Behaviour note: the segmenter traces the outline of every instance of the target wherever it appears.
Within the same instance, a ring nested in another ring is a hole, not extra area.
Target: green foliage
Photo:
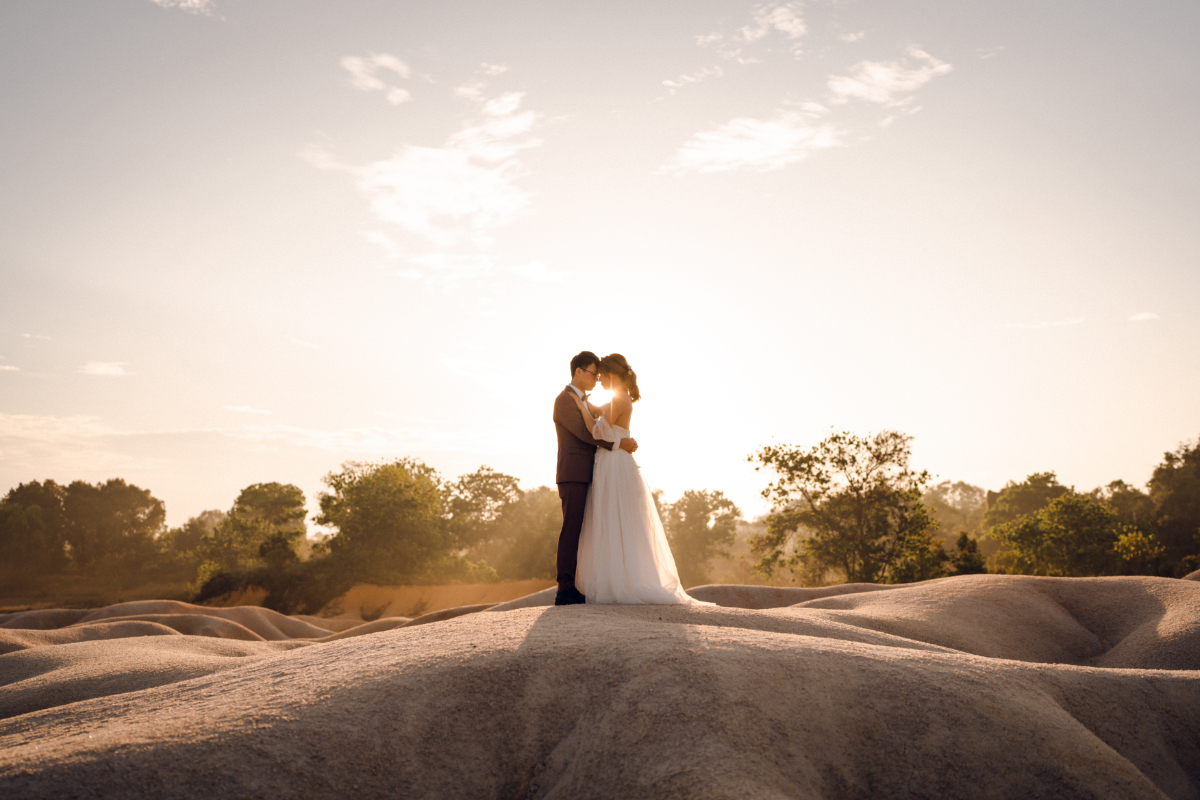
[[[66,537],[71,559],[81,570],[98,569],[116,569],[127,574],[134,574],[154,558],[157,548],[155,536],[162,531],[165,517],[165,506],[147,490],[128,484],[122,479],[111,479],[101,484],[92,485],[81,481],[72,482],[66,489],[63,498],[63,512],[66,525]]]
[[[1154,564],[1165,554],[1166,548],[1154,534],[1148,534],[1130,525],[1122,524],[1118,528],[1114,551],[1125,563],[1127,571],[1133,574],[1155,574]]]
[[[1180,577],[1200,565],[1200,438],[1194,445],[1182,444],[1175,451],[1165,453],[1163,462],[1155,469],[1149,482],[1149,496],[1154,506],[1154,531],[1164,547],[1162,561],[1165,574]]]
[[[1090,494],[1093,498],[1106,504],[1116,515],[1120,522],[1135,528],[1144,529],[1152,528],[1155,523],[1155,509],[1153,499],[1146,493],[1120,480],[1110,482],[1107,486],[1095,489]]]
[[[922,501],[938,524],[939,535],[949,544],[953,543],[955,532],[968,531],[975,531],[980,528],[987,505],[987,493],[984,489],[961,481],[953,482],[946,480],[928,489],[922,494]]]
[[[445,487],[445,505],[449,518],[449,531],[457,547],[470,548],[498,537],[501,520],[521,499],[522,495],[517,479],[496,471],[485,465],[480,467],[476,472],[462,476],[455,482]]]
[[[927,472],[915,472],[909,468],[911,437],[898,432],[886,431],[867,437],[837,431],[809,450],[793,446],[767,446],[751,457],[759,469],[768,468],[778,476],[762,493],[773,505],[766,521],[766,532],[751,541],[752,551],[759,559],[755,568],[768,577],[786,566],[808,583],[822,583],[830,572],[849,582],[873,582],[921,579],[941,573],[932,536],[937,525],[921,501],[922,490],[930,478]]]
[[[553,580],[556,574],[556,557],[558,537],[562,526],[561,501],[555,488],[542,486],[523,492],[518,500],[505,506],[503,513],[498,517],[488,539],[471,548],[470,555],[493,565],[500,579],[511,580],[535,578]]]
[[[307,515],[303,491],[291,484],[281,484],[277,482],[252,484],[241,491],[230,513],[238,517],[261,519],[275,530],[304,530],[303,521]]]
[[[989,491],[987,499],[987,509],[982,521],[983,529],[988,530],[1036,513],[1046,506],[1054,499],[1068,493],[1071,489],[1059,483],[1054,472],[1033,473],[1020,483],[1009,482],[999,493]]]
[[[265,564],[277,568],[299,560],[299,547],[305,536],[305,499],[302,491],[294,485],[273,482],[254,484],[241,491],[229,513],[216,524],[208,535],[203,535],[204,520],[189,521],[192,533],[202,532],[194,552],[198,562],[197,579],[202,585],[218,573],[251,569]],[[207,521],[214,521],[216,512],[204,512],[210,515]]]
[[[709,566],[715,556],[728,556],[735,539],[737,522],[741,516],[740,509],[720,491],[698,490],[686,490],[677,501],[659,508],[683,586],[688,587],[707,583]]]
[[[21,484],[10,490],[0,502],[0,550],[4,575],[51,573],[60,571],[68,565],[66,526],[63,504],[65,488],[51,480]]]
[[[984,558],[979,549],[978,542],[970,536],[967,532],[963,531],[959,535],[955,545],[956,551],[950,558],[951,575],[958,575],[982,574],[987,572]]]
[[[1049,576],[1072,577],[1114,574],[1118,567],[1115,547],[1118,536],[1118,520],[1116,514],[1105,504],[1091,497],[1073,492],[1067,492],[1058,496],[1040,510],[994,527],[992,535],[1008,549],[997,554],[996,562],[1005,572]]]
[[[197,515],[188,519],[182,526],[165,531],[159,538],[159,542],[165,554],[180,558],[187,558],[193,555],[205,537],[210,536],[227,518],[226,512],[213,509],[204,511]]]
[[[319,496],[320,514],[316,520],[317,524],[336,528],[338,532],[323,545],[329,554],[359,579],[387,583],[411,582],[450,553],[454,542],[444,516],[443,486],[437,471],[415,459],[403,458],[388,462],[373,463],[346,462],[341,471],[327,475],[324,481],[329,490]]]

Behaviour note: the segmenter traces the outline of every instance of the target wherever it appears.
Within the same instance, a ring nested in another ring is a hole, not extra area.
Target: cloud
[[[778,169],[806,158],[811,151],[840,145],[839,133],[833,126],[815,124],[814,120],[826,111],[817,104],[805,104],[800,111],[782,110],[775,119],[761,120],[746,118],[734,119],[715,130],[698,133],[682,146],[673,159],[658,171],[669,174],[710,173],[731,171],[746,168],[762,171]]]
[[[766,5],[757,7],[753,12],[754,26],[744,27],[740,33],[743,40],[748,42],[764,37],[773,29],[783,33],[790,39],[795,39],[804,35],[807,31],[806,26],[799,14],[799,5],[794,3],[772,6]]]
[[[239,406],[225,405],[221,407],[225,410],[237,413],[260,415],[269,415],[273,413],[269,410],[256,408],[249,406]]]
[[[195,14],[199,14],[212,15],[214,3],[210,0],[152,0],[150,1],[163,8],[175,8]]]
[[[257,446],[313,448],[335,453],[335,457],[385,457],[399,453],[448,452],[486,454],[512,451],[515,432],[494,427],[488,430],[448,429],[428,420],[401,421],[399,426],[380,427],[376,426],[326,430],[267,423],[215,428],[145,431],[115,429],[92,416],[54,416],[0,414],[0,447],[8,463],[42,472],[48,462],[64,473],[77,475],[90,470],[162,468],[162,458],[137,457],[138,441],[153,438],[155,453],[163,450],[162,439],[181,438],[194,443],[198,436],[249,442]]]
[[[411,72],[409,66],[393,55],[385,54],[373,54],[366,58],[354,56],[346,56],[341,59],[341,66],[351,74],[350,82],[353,87],[365,92],[376,91],[383,91],[388,102],[395,106],[411,100],[411,94],[405,89],[387,84],[377,75],[381,70],[391,71],[401,78],[409,79]]]
[[[467,240],[483,247],[491,243],[490,232],[509,224],[531,204],[531,197],[514,183],[522,168],[515,156],[523,149],[540,146],[541,141],[529,135],[539,115],[534,112],[518,112],[523,93],[510,92],[482,102],[483,121],[452,134],[444,147],[403,146],[393,157],[353,170],[358,187],[368,198],[373,215],[383,221],[442,246]],[[380,245],[384,241],[376,236],[373,241]]]
[[[1056,321],[1047,321],[1036,323],[1010,323],[1004,326],[1005,328],[1014,329],[1036,330],[1077,325],[1085,322],[1081,317],[1075,319]]]
[[[839,39],[844,42],[851,43],[859,41],[865,37],[865,31],[860,31],[858,32],[846,33],[838,36]]]
[[[946,74],[952,70],[952,65],[939,61],[920,49],[911,46],[907,51],[908,59],[892,62],[878,62],[864,61],[850,68],[851,76],[830,76],[827,85],[833,96],[832,103],[844,103],[853,98],[888,106],[902,106],[914,100],[911,94],[937,76]]]
[[[319,349],[319,345],[302,340],[292,336],[286,336],[287,340],[292,343],[308,348],[315,349]]]
[[[1127,321],[1133,322],[1137,322],[1155,320],[1160,318],[1158,314],[1150,312],[1142,312],[1129,317]]]
[[[542,114],[522,108],[525,93],[516,91],[488,94],[486,81],[455,88],[454,93],[476,106],[476,116],[448,137],[441,147],[403,143],[391,157],[361,166],[344,163],[323,145],[312,145],[299,155],[318,168],[348,172],[368,202],[370,212],[386,228],[360,232],[364,239],[382,250],[387,260],[405,262],[393,275],[448,287],[470,279],[494,279],[493,288],[500,288],[504,276],[546,281],[558,275],[539,262],[517,266],[499,265],[488,253],[496,231],[512,223],[532,206],[532,197],[517,183],[525,168],[518,157],[522,151],[542,145],[533,132]],[[498,74],[506,69],[500,65],[484,64],[479,73]]]
[[[0,364],[0,371],[19,371],[18,367],[10,365],[6,365]]]
[[[718,55],[723,58],[745,64],[758,62],[757,58],[742,56],[742,46],[762,40],[773,32],[781,33],[791,42],[807,34],[807,27],[800,14],[800,5],[796,3],[780,4],[768,4],[756,6],[751,13],[752,24],[745,25],[736,32],[728,36],[718,33],[696,36],[697,46],[714,46]],[[791,51],[797,55],[801,52],[798,44],[792,44]]]
[[[105,376],[109,377],[118,376],[124,376],[130,374],[125,368],[125,362],[108,362],[90,361],[77,370],[78,373],[93,376]]]
[[[45,335],[25,333],[21,333],[21,338],[26,339],[49,340],[52,338]]]
[[[673,80],[664,80],[662,83],[670,89],[672,95],[680,88],[686,85],[691,84],[698,83],[709,77],[719,77],[723,75],[723,70],[719,67],[709,68],[705,67],[696,72],[681,76]]]
[[[480,71],[489,76],[496,76],[505,72],[510,68],[506,65],[484,63],[481,64]]]

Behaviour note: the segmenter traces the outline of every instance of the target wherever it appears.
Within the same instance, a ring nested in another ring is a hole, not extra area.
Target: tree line
[[[562,507],[554,487],[521,488],[517,479],[485,466],[450,481],[416,458],[400,458],[376,462],[348,462],[326,476],[313,522],[333,532],[326,539],[309,539],[305,493],[291,484],[259,483],[243,488],[228,510],[206,510],[177,528],[166,528],[164,504],[148,491],[117,478],[102,483],[38,481],[17,485],[0,500],[0,577],[10,586],[48,575],[101,576],[126,586],[164,577],[191,583],[193,599],[202,600],[255,585],[267,589],[266,605],[281,611],[311,613],[356,583],[399,584],[552,579]],[[1062,576],[1142,574],[1179,577],[1200,567],[1200,440],[1166,454],[1144,491],[1119,480],[1087,493],[1060,484],[1053,472],[1037,473],[992,493],[963,482],[932,484],[930,473],[910,468],[911,437],[895,431],[865,436],[836,431],[811,448],[772,444],[749,458],[774,478],[763,492],[771,511],[748,525],[737,506],[718,490],[689,490],[670,503],[657,492],[656,501],[685,587],[708,582],[712,569],[736,547],[750,562],[754,580],[818,585],[837,582],[900,583],[982,572]]]
[[[63,486],[51,480],[21,484],[0,499],[0,578],[10,585],[51,575],[99,576],[124,587],[166,577],[191,583],[193,600],[201,601],[254,586],[267,589],[266,606],[290,613],[312,613],[356,583],[431,584],[554,577],[557,542],[562,516],[557,490],[543,486],[523,491],[516,478],[485,467],[450,481],[416,458],[400,458],[381,462],[349,462],[326,476],[313,522],[334,532],[315,541],[307,536],[305,495],[297,486],[275,482],[254,484],[242,490],[228,510],[205,510],[174,529],[165,527],[165,505],[148,491],[117,479],[94,485],[79,481]],[[732,545],[741,511],[719,491],[691,490],[670,504],[656,497],[685,581],[704,582],[708,563]]]
[[[962,482],[945,482],[930,487],[931,476],[910,468],[911,437],[891,430],[868,436],[836,431],[812,448],[784,445],[764,447],[749,459],[775,477],[762,494],[773,506],[765,518],[765,530],[750,541],[756,570],[766,578],[788,573],[808,586],[842,581],[900,583],[982,572],[1071,577],[1110,575],[1149,575],[1178,578],[1200,568],[1200,439],[1165,454],[1144,491],[1119,480],[1085,493],[1060,484],[1054,472],[1035,473],[994,493]]]

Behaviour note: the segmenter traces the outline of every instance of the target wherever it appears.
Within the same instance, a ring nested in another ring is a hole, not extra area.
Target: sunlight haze
[[[916,467],[991,489],[1043,470],[1084,491],[1119,478],[1142,486],[1165,452],[1200,434],[1200,148],[1200,4],[1172,2],[497,3],[299,2],[276,0],[115,0],[103,3],[6,0],[0,11],[0,482],[127,479],[165,501],[171,526],[207,508],[224,509],[251,482],[295,483],[314,507],[322,477],[345,461],[418,456],[450,479],[486,464],[532,487],[554,484],[555,438],[550,409],[579,350],[626,355],[643,391],[631,423],[645,477],[670,498],[689,488],[723,490],[749,517],[767,509],[748,455],[770,442],[812,446],[832,429],[866,433],[890,428],[912,435]]]

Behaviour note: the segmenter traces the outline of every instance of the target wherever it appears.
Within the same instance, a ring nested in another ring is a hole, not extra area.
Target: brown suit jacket
[[[601,447],[612,450],[613,442],[592,438],[575,403],[573,389],[568,385],[557,397],[554,404],[553,416],[558,442],[558,457],[556,475],[556,482],[561,483],[573,482],[590,483],[592,479],[596,448]]]

